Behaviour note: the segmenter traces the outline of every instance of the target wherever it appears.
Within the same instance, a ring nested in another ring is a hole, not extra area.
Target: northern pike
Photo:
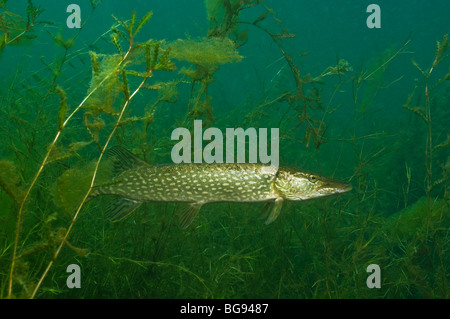
[[[110,183],[94,187],[90,194],[89,199],[102,195],[118,195],[110,203],[105,214],[114,221],[120,220],[130,214],[145,201],[184,202],[188,204],[182,211],[180,215],[180,225],[183,229],[190,225],[203,204],[215,202],[264,202],[273,203],[265,223],[269,224],[278,217],[284,200],[306,200],[319,197],[343,193],[351,190],[351,185],[307,172],[261,164],[241,163],[182,164],[151,165],[124,148],[120,146],[115,146],[106,153],[112,164],[113,177]],[[265,210],[269,209],[267,204]]]

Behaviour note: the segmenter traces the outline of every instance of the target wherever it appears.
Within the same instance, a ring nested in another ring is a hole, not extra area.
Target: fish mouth
[[[339,188],[335,191],[338,193],[344,193],[352,190],[352,185],[348,184],[345,184],[344,187]]]
[[[340,194],[345,193],[351,190],[352,190],[352,186],[350,184],[342,183],[337,183],[339,184],[334,183],[333,185],[327,185],[324,187],[320,187],[322,188],[318,191],[321,193],[321,196],[326,196]]]
[[[347,192],[352,190],[352,185],[342,182],[331,182],[327,184],[321,188],[330,195],[333,194],[339,194]]]

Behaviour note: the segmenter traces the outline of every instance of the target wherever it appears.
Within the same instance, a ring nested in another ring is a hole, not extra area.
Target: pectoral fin
[[[277,198],[275,201],[271,211],[270,212],[269,216],[266,221],[265,224],[267,225],[273,222],[278,216],[281,210],[283,201],[283,198]]]
[[[107,217],[113,221],[118,221],[124,218],[130,214],[142,204],[141,202],[134,201],[126,199],[121,197],[117,197],[109,202],[105,212],[106,217]]]
[[[179,213],[179,223],[180,227],[184,229],[188,227],[192,222],[200,209],[202,207],[202,203],[189,203],[191,204],[184,205],[181,209]]]
[[[262,211],[259,217],[259,219],[261,219],[262,220],[267,218],[268,217],[270,210],[271,212],[271,206],[274,204],[271,202],[266,202],[264,206]]]

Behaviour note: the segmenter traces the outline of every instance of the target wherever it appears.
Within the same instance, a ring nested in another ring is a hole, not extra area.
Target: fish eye
[[[308,176],[309,181],[313,183],[314,183],[318,180],[317,179],[316,175],[315,175],[312,174]]]

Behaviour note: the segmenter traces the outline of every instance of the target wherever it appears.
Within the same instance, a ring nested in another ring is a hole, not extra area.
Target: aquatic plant
[[[443,174],[442,178],[436,180],[433,176],[433,172],[434,154],[438,151],[450,147],[450,134],[447,133],[446,140],[439,144],[434,143],[432,128],[432,101],[433,95],[438,88],[443,85],[446,81],[450,81],[450,72],[445,74],[444,76],[433,83],[431,81],[431,77],[434,70],[446,59],[450,56],[446,51],[449,47],[448,34],[445,34],[442,41],[437,41],[437,46],[435,56],[431,66],[427,69],[422,69],[413,59],[412,63],[420,72],[423,77],[424,83],[423,89],[424,97],[423,105],[412,106],[412,100],[415,96],[415,92],[410,94],[406,103],[403,107],[412,112],[425,122],[426,128],[425,162],[426,174],[426,192],[428,200],[430,201],[432,192],[436,187],[448,180],[448,177]]]
[[[179,60],[185,61],[205,67],[229,63],[239,62],[242,58],[236,50],[235,44],[229,38],[208,38],[200,41],[188,40],[182,40],[180,39],[170,44],[172,51],[172,57]]]
[[[89,109],[96,117],[100,112],[115,116],[115,123],[106,141],[100,148],[100,154],[88,182],[89,187],[78,193],[72,194],[72,201],[80,194],[81,200],[71,204],[64,201],[60,204],[68,210],[76,208],[69,226],[59,238],[60,242],[53,253],[52,258],[30,296],[34,297],[42,282],[65,242],[90,191],[93,187],[99,164],[106,148],[115,132],[120,125],[127,107],[135,95],[142,87],[147,79],[152,76],[154,71],[174,69],[168,58],[168,50],[162,50],[157,42],[151,41],[141,44],[134,41],[135,36],[152,15],[151,11],[135,24],[136,19],[135,12],[129,22],[117,21],[123,30],[114,28],[111,38],[118,51],[118,55],[106,56],[100,62],[95,53],[91,53],[91,59],[93,63],[93,77],[87,95],[75,109],[66,117],[67,109],[67,101],[66,94],[62,88],[56,86],[56,93],[60,95],[60,104],[58,114],[58,130],[52,142],[49,146],[41,164],[19,204],[16,232],[12,255],[12,260],[9,278],[8,297],[12,296],[14,272],[17,259],[22,256],[17,254],[19,243],[23,216],[26,210],[25,205],[30,195],[45,167],[53,161],[62,160],[64,156],[54,154],[61,135],[75,114],[83,108]],[[118,113],[113,112],[111,105],[115,97],[112,96],[110,104],[106,104],[106,108],[99,108],[99,105],[103,105],[103,100],[98,99],[98,96],[108,96],[112,89],[116,90],[119,74],[121,78],[120,91],[124,94],[125,100]],[[132,60],[137,58],[133,54],[138,50],[146,52],[145,71],[139,73],[125,67],[133,64]],[[128,85],[128,76],[137,77],[141,81],[132,92]],[[77,177],[72,177],[66,173],[68,181],[64,182],[60,178],[58,186],[63,187],[72,184]],[[85,121],[86,127],[96,143],[100,146],[98,139],[92,132],[93,127],[92,122]],[[128,51],[122,52],[119,41],[119,36],[128,43]],[[90,143],[83,143],[75,142],[68,147],[74,152],[78,150],[75,146],[85,146]],[[63,46],[67,51],[71,46]],[[56,41],[59,45],[62,41]],[[9,182],[13,181],[9,177]]]
[[[31,0],[28,1],[28,5],[26,11],[26,18],[7,10],[7,0],[0,1],[0,52],[7,46],[22,45],[37,37],[33,32],[33,28],[41,24],[49,24],[52,22],[37,20],[43,11],[43,9],[34,5]]]

